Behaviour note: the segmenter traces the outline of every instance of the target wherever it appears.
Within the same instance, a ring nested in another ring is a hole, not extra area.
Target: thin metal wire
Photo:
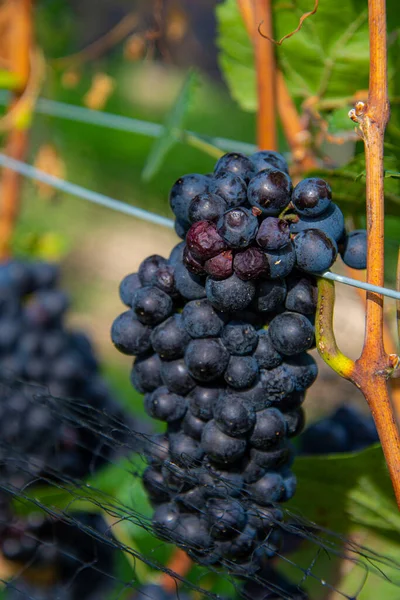
[[[32,166],[4,155],[0,153],[0,165],[11,169],[19,173],[24,176],[49,185],[61,191],[111,209],[152,223],[174,229],[174,220],[161,216],[140,208],[135,207],[120,201],[116,200],[97,192],[89,190],[80,186],[66,181],[52,175],[46,173]]]
[[[47,115],[73,121],[100,126],[105,128],[143,135],[154,138],[160,137],[164,130],[164,125],[133,118],[94,110],[61,102],[40,98],[36,104],[34,109],[36,113]],[[256,145],[220,137],[212,137],[194,132],[190,131],[184,131],[184,133],[202,138],[211,144],[223,150],[228,151],[242,152],[250,154],[257,150]],[[9,96],[5,93],[0,93],[0,104],[6,104]]]
[[[104,195],[90,190],[48,174],[32,166],[17,160],[11,158],[4,154],[0,153],[0,165],[13,170],[28,178],[36,180],[47,184],[61,191],[111,209],[155,224],[173,228],[175,224],[173,220],[127,204]],[[333,273],[328,270],[319,275],[324,278],[372,292],[381,294],[394,299],[400,300],[400,292],[382,287],[373,285]]]

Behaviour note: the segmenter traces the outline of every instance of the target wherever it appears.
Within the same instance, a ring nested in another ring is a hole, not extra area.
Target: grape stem
[[[355,368],[355,363],[341,352],[337,345],[333,330],[333,322],[335,295],[335,289],[333,281],[318,278],[318,300],[316,316],[316,343],[319,354],[328,365],[340,375],[347,379],[351,379],[353,373]]]
[[[29,78],[30,70],[30,62],[32,43],[32,0],[13,0],[13,9],[10,15],[10,26],[12,30],[9,35],[10,43],[10,63],[11,71],[17,75],[18,86],[14,90],[14,96],[9,108],[10,112],[23,94]],[[16,219],[19,211],[19,201],[21,182],[21,176],[13,170],[5,168],[3,172],[1,189],[0,224],[0,260],[7,258],[10,254],[10,247]],[[6,154],[17,160],[24,160],[27,149],[28,137],[26,126],[20,127],[15,123],[8,136],[6,144]]]
[[[310,150],[307,146],[309,135],[302,123],[295,104],[288,90],[283,73],[278,69],[276,69],[276,90],[277,108],[284,132],[288,143],[290,147],[293,160],[300,171],[314,169],[317,165],[315,158]],[[254,0],[237,0],[240,12],[249,36],[255,42],[257,35],[261,37],[258,33],[258,23],[255,14],[255,5]],[[261,62],[256,65],[259,68],[265,69]],[[267,145],[268,139],[264,144],[269,149],[273,148]],[[271,123],[266,124],[267,129],[271,128]],[[271,51],[273,54],[273,45],[270,41]],[[259,77],[263,76],[260,72]]]
[[[276,69],[275,54],[273,44],[269,41],[263,38],[259,32],[257,27],[253,27],[253,39],[255,52],[255,56],[258,102],[257,125],[257,144],[260,149],[277,150],[276,115]],[[272,15],[271,0],[253,0],[254,4],[254,13],[255,23],[259,23],[263,22],[266,35],[272,37]]]
[[[322,357],[332,368],[355,384],[363,393],[368,403],[376,425],[391,478],[397,502],[400,509],[400,436],[389,394],[387,381],[397,364],[397,356],[386,354],[383,339],[384,328],[383,309],[383,297],[379,294],[368,291],[366,302],[366,328],[364,346],[360,357],[354,364],[341,354],[337,347],[332,329],[333,301],[333,291],[329,289],[329,284],[320,280],[319,287],[319,310],[316,323],[317,345]],[[358,102],[349,114],[350,118],[358,124],[364,141],[366,162],[367,230],[368,241],[367,254],[367,283],[379,286],[384,285],[384,135],[390,112],[387,87],[386,20],[386,11],[385,0],[368,0],[370,49],[370,70],[368,103]],[[330,345],[321,353],[320,343],[323,336],[327,337]],[[327,313],[322,319],[320,311]]]

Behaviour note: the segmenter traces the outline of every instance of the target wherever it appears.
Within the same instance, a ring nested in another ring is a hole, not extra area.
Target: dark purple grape
[[[227,366],[229,359],[229,354],[219,338],[207,338],[205,339],[195,339],[190,342],[185,353],[185,361],[189,371],[194,378],[201,382],[209,382],[218,379],[224,372]]]
[[[227,250],[206,261],[204,264],[204,269],[206,273],[214,279],[225,279],[229,277],[233,274],[233,255],[231,250]]]
[[[266,217],[262,222],[259,228],[256,239],[258,245],[265,250],[278,250],[287,245],[290,241],[290,232],[289,223],[283,219],[280,219],[276,217]]]
[[[208,193],[204,193],[195,197],[191,202],[189,208],[189,219],[192,224],[199,221],[216,221],[227,209],[227,204],[223,198],[214,194]]]
[[[202,459],[204,452],[199,442],[193,439],[184,433],[180,432],[178,433],[169,435],[170,449],[170,455],[173,461],[180,466],[185,467],[192,466]]]
[[[186,245],[183,254],[183,263],[185,266],[192,274],[201,276],[205,274],[204,263],[200,260],[189,250]]]
[[[144,452],[147,460],[149,464],[156,465],[162,465],[164,461],[168,458],[169,446],[168,437],[164,434],[155,434],[146,439]]]
[[[190,337],[185,329],[182,317],[180,314],[174,314],[154,329],[151,334],[151,340],[153,348],[163,360],[171,360],[180,358],[184,355],[185,349],[190,340]]]
[[[181,517],[178,508],[175,504],[171,503],[169,504],[163,504],[158,507],[153,514],[152,523],[157,535],[166,541],[170,541],[170,534],[176,531]]]
[[[188,248],[193,255],[201,261],[204,261],[215,256],[226,249],[226,244],[218,232],[215,223],[208,221],[201,221],[193,224],[188,232],[186,239],[186,243]]]
[[[178,263],[175,268],[175,285],[180,294],[187,300],[193,300],[206,297],[206,293],[204,285],[204,280],[200,277],[190,273],[184,265]]]
[[[252,214],[251,210],[243,207],[238,207],[227,211],[220,218],[217,223],[218,232],[223,239],[230,248],[245,248],[250,245],[257,235],[258,227],[258,222],[257,217]]]
[[[319,454],[324,455],[333,453],[350,452],[352,448],[351,439],[349,434],[346,430],[345,426],[330,419],[326,418],[309,426],[302,435],[300,439],[301,443],[302,454]]]
[[[257,379],[259,371],[257,360],[252,356],[231,356],[228,365],[224,374],[225,381],[232,387],[236,389],[244,389],[249,387],[254,384]]]
[[[206,281],[206,289],[207,297],[213,306],[218,310],[222,312],[232,312],[242,310],[248,306],[252,300],[255,294],[255,284],[251,281],[243,281],[234,274],[230,277],[221,281],[215,280],[208,277]]]
[[[258,336],[256,331],[253,326],[245,322],[235,321],[231,321],[225,325],[221,336],[224,345],[231,354],[240,356],[250,354],[254,351],[258,343]]]
[[[250,556],[255,547],[257,531],[252,527],[247,524],[244,529],[231,540],[227,541],[219,541],[217,545],[219,550],[223,556],[232,559],[237,559]]]
[[[311,386],[317,378],[318,372],[317,364],[314,358],[308,353],[302,353],[286,359],[284,364],[286,368],[291,374],[294,379],[295,387],[295,391],[302,392]]]
[[[306,178],[298,183],[293,192],[292,197],[292,202],[296,211],[302,216],[313,217],[319,216],[327,210],[331,204],[332,194],[332,190],[327,182],[318,178]]]
[[[179,359],[171,361],[162,361],[161,368],[161,376],[165,386],[167,386],[170,391],[178,394],[185,395],[191,391],[195,387],[196,383],[190,374],[184,359]]]
[[[315,280],[316,279],[305,276],[297,275],[288,279],[287,284],[288,289],[285,304],[287,310],[301,313],[306,315],[315,314],[316,306],[317,306],[318,292]]]
[[[282,472],[285,490],[284,498],[283,496],[282,500],[283,502],[288,501],[294,496],[296,491],[297,485],[297,479],[294,473],[293,473],[288,469]]]
[[[133,298],[132,306],[135,313],[140,322],[146,325],[157,325],[169,317],[173,309],[173,304],[171,298],[163,291],[156,287],[145,286],[136,291]]]
[[[270,534],[270,529],[280,525],[279,524],[283,521],[284,517],[282,510],[276,507],[263,507],[253,503],[248,509],[248,523],[260,533]]]
[[[295,266],[296,260],[296,254],[292,242],[279,250],[264,252],[264,255],[267,260],[268,264],[269,278],[274,279],[283,278],[289,275]]]
[[[241,464],[241,470],[243,477],[245,483],[248,484],[253,483],[259,480],[266,473],[266,469],[257,464],[254,460],[249,458],[250,457],[245,457]]]
[[[250,247],[243,251],[236,254],[233,261],[233,267],[236,275],[243,280],[259,279],[264,276],[267,277],[270,275],[268,262],[264,253],[256,247]]]
[[[206,421],[202,420],[195,416],[189,409],[186,414],[182,423],[183,430],[187,435],[192,437],[193,439],[200,440]]]
[[[203,420],[208,421],[213,418],[213,409],[218,400],[221,392],[220,388],[211,386],[207,387],[196,386],[189,394],[188,399],[191,412],[197,417]]]
[[[293,187],[290,177],[284,172],[274,168],[269,168],[258,173],[250,182],[248,188],[248,200],[252,206],[262,211],[263,216],[278,216],[286,207],[290,201]]]
[[[220,334],[224,324],[224,322],[220,315],[216,312],[210,303],[206,298],[201,300],[195,300],[187,303],[183,309],[182,316],[183,324],[188,334],[193,338],[200,338],[215,337]]]
[[[284,364],[282,364],[272,369],[260,371],[261,380],[261,384],[271,402],[279,402],[294,391],[295,380],[290,370],[286,368]]]
[[[204,489],[201,487],[195,487],[185,492],[178,494],[174,499],[177,504],[181,507],[184,512],[204,512],[204,507],[206,503],[206,495]]]
[[[299,407],[290,411],[288,411],[283,414],[286,424],[288,437],[293,437],[297,436],[301,433],[304,428],[305,424],[305,416],[303,408]]]
[[[226,434],[233,437],[240,437],[247,433],[251,430],[255,423],[256,418],[254,410],[238,397],[226,393],[218,401],[214,409],[214,420],[218,427]]]
[[[305,392],[293,392],[284,398],[279,402],[279,406],[280,410],[284,412],[292,410],[301,406],[305,399]]]
[[[150,256],[143,260],[139,267],[138,276],[140,281],[143,286],[147,286],[152,285],[151,281],[155,273],[159,268],[167,265],[168,261],[164,258],[159,255],[154,254]]]
[[[145,396],[145,410],[152,418],[167,422],[169,423],[180,419],[185,415],[187,408],[187,403],[184,397],[169,391],[167,387],[159,387],[152,393]]]
[[[243,490],[244,481],[240,471],[230,465],[229,470],[225,470],[219,466],[218,467],[207,458],[203,460],[204,467],[199,471],[199,483],[205,488],[207,497],[212,498],[225,498],[229,497],[233,498],[240,497]]]
[[[271,340],[275,348],[282,354],[289,356],[301,353],[308,349],[312,346],[314,339],[314,329],[310,322],[305,316],[298,313],[290,312],[285,312],[272,319],[269,326],[269,331]]]
[[[217,162],[214,169],[214,173],[217,174],[229,172],[239,176],[246,182],[250,179],[254,171],[254,167],[252,162],[246,155],[239,153],[228,153],[221,157]]]
[[[202,553],[207,553],[208,549],[212,547],[212,541],[204,523],[200,518],[194,515],[187,514],[183,514],[180,518],[176,529],[171,537],[176,544],[181,545],[185,548],[189,548]]]
[[[257,411],[271,406],[273,401],[270,396],[270,390],[266,388],[260,379],[255,384],[247,389],[239,390],[232,388],[227,388],[227,392],[232,394],[239,398]],[[284,381],[288,378],[284,378]],[[261,373],[262,376],[262,370]]]
[[[290,225],[290,231],[292,234],[311,229],[316,229],[325,233],[328,237],[337,242],[342,238],[344,231],[344,217],[339,207],[331,202],[330,207],[325,212],[318,216],[313,218],[309,217],[300,217],[298,221],[293,221]]]
[[[156,353],[149,356],[142,356],[135,359],[131,373],[131,381],[133,386],[141,393],[150,392],[162,385],[161,372],[161,362],[159,357]]]
[[[294,240],[294,244],[296,257],[296,264],[301,270],[312,273],[322,273],[330,268],[336,259],[337,253],[337,247],[335,242],[322,231],[318,229],[308,229],[297,234]]]
[[[258,412],[254,429],[249,439],[251,445],[260,450],[270,450],[277,447],[285,437],[287,431],[287,427],[285,419],[281,411],[276,408],[269,408]]]
[[[242,457],[246,449],[246,440],[232,437],[227,435],[220,430],[214,420],[211,420],[204,426],[201,443],[204,450],[206,452],[210,459],[218,463],[226,464],[233,463],[237,460]]]
[[[286,295],[286,284],[284,279],[275,279],[272,281],[262,281],[257,283],[255,296],[252,302],[252,307],[256,310],[263,313],[266,312],[274,312],[283,308]]]
[[[141,284],[138,273],[133,273],[126,276],[121,282],[119,288],[119,293],[121,301],[127,306],[131,307],[134,293],[141,287]]]
[[[216,498],[212,498],[207,503],[206,508],[209,527],[211,536],[216,539],[227,539],[232,538],[238,534],[245,526],[247,522],[247,515],[243,506],[239,501]]]
[[[273,503],[278,502],[281,500],[285,493],[285,489],[283,479],[279,473],[271,472],[265,474],[262,478],[255,483],[249,485],[248,490],[250,495],[254,501],[262,506],[267,506]]]
[[[129,310],[118,316],[113,323],[111,330],[111,338],[113,343],[118,350],[124,354],[131,355],[137,355],[149,351],[151,348],[150,335],[152,330],[147,326],[139,322],[135,316],[133,311]]]
[[[172,298],[176,298],[179,295],[176,289],[174,273],[175,271],[174,267],[168,264],[159,268],[154,274],[151,280],[150,285],[154,286],[160,289],[167,294]]]
[[[283,359],[281,355],[275,348],[272,343],[268,330],[262,329],[257,332],[258,336],[258,343],[253,355],[261,369],[272,369],[278,366],[282,363]]]
[[[183,240],[185,239],[187,232],[188,231],[190,227],[190,223],[182,221],[181,221],[177,219],[174,224],[174,229],[177,236]]]
[[[143,484],[149,497],[152,501],[159,502],[168,502],[170,497],[161,472],[153,467],[149,467],[145,469],[142,478]]]
[[[245,203],[247,199],[247,186],[244,180],[239,176],[229,172],[223,172],[215,175],[210,184],[210,191],[224,199],[228,208],[231,208],[239,206]]]
[[[288,166],[287,162],[283,156],[277,152],[268,150],[263,150],[256,152],[249,157],[254,167],[256,175],[259,172],[271,167],[275,168],[288,173]]]
[[[209,182],[209,178],[206,176],[198,174],[189,174],[178,179],[173,186],[169,196],[169,200],[171,208],[178,220],[185,223],[189,223],[189,208],[191,200],[198,195],[208,191]]]
[[[175,267],[178,263],[182,263],[183,257],[183,253],[184,249],[186,246],[185,242],[181,241],[183,242],[178,243],[172,250],[169,257],[168,262],[171,266]]]
[[[348,266],[354,269],[365,269],[367,265],[367,235],[365,230],[354,230],[346,236],[343,247],[341,250],[341,256],[344,263]]]

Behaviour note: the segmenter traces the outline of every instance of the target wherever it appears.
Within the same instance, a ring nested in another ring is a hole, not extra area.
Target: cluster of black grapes
[[[119,409],[100,373],[99,365],[92,346],[85,334],[69,330],[64,323],[68,305],[68,296],[57,288],[59,271],[55,265],[39,262],[11,261],[0,265],[0,424],[2,432],[0,446],[0,479],[5,479],[15,487],[23,485],[26,479],[40,476],[45,468],[47,477],[50,471],[63,476],[83,477],[106,460],[110,447],[99,447],[99,440],[91,427],[77,426],[72,414],[61,415],[54,399],[76,399],[76,407],[81,403],[92,410],[105,411],[112,415],[120,414]],[[18,456],[25,461],[25,469],[16,460]],[[10,461],[10,452],[17,457]]]
[[[68,481],[87,476],[110,459],[114,450],[106,440],[111,438],[113,427],[112,420],[121,420],[121,411],[101,375],[97,359],[89,339],[82,333],[69,330],[64,324],[69,302],[66,295],[58,289],[59,269],[53,264],[12,260],[0,265],[0,499],[1,506],[0,550],[7,559],[16,563],[43,564],[53,563],[58,573],[73,566],[67,552],[63,554],[61,541],[65,532],[63,544],[72,546],[73,535],[80,535],[78,546],[83,552],[91,537],[76,528],[76,533],[59,521],[48,518],[38,524],[14,515],[11,503],[13,498],[31,482],[46,481]],[[104,521],[93,515],[81,515],[80,520],[90,519],[92,528],[104,528]],[[54,537],[53,544],[48,544],[50,534]],[[83,565],[75,563],[76,572]],[[111,435],[103,435],[109,429]]]
[[[96,600],[107,597],[111,590],[112,579],[109,575],[114,557],[111,543],[112,539],[108,525],[101,515],[86,513],[70,513],[70,521],[45,516],[41,513],[33,513],[28,521],[14,519],[6,540],[2,542],[1,550],[4,557],[19,565],[24,572],[29,564],[29,572],[33,581],[35,572],[48,574],[48,584],[35,585],[28,580],[21,579],[13,580],[7,588],[6,600],[26,600],[30,599],[41,600],[75,600],[79,598],[86,600]],[[95,531],[94,535],[89,531]]]
[[[142,478],[155,511],[152,522],[157,535],[185,549],[197,561],[247,573],[276,552],[280,538],[279,525],[283,515],[276,503],[291,499],[297,483],[290,469],[293,455],[289,439],[301,431],[304,421],[302,406],[305,391],[317,378],[316,362],[306,351],[313,347],[317,289],[314,275],[331,267],[339,247],[346,264],[363,269],[366,258],[365,232],[345,233],[343,214],[331,201],[331,191],[327,183],[319,179],[306,179],[293,188],[283,156],[273,152],[258,152],[249,158],[240,154],[227,154],[217,162],[213,175],[185,175],[174,184],[170,194],[171,206],[177,218],[176,230],[185,240],[174,248],[168,260],[154,254],[141,263],[138,273],[128,275],[120,285],[120,297],[128,309],[112,323],[112,341],[123,354],[136,355],[131,374],[132,385],[145,396],[145,409],[150,416],[167,424],[166,434],[156,437],[148,450],[149,465]]]
[[[300,438],[299,448],[301,453],[307,455],[351,452],[355,452],[363,449],[379,441],[379,439],[372,415],[365,415],[352,406],[342,405],[333,414],[318,421],[310,425],[303,433]]]

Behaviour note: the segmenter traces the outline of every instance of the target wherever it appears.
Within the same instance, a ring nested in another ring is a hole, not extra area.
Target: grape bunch
[[[103,433],[113,431],[116,419],[121,419],[120,410],[101,375],[97,359],[90,341],[83,333],[69,330],[64,324],[68,306],[68,298],[58,287],[59,269],[54,265],[41,262],[25,262],[14,260],[0,264],[0,482],[7,488],[20,489],[31,481],[41,477],[54,480],[85,477],[111,457],[112,450],[109,443],[102,443],[111,436]],[[96,429],[91,425],[96,418]]]
[[[343,405],[338,408],[334,413],[310,425],[300,437],[299,444],[301,453],[307,455],[350,452],[355,452],[363,449],[379,441],[379,439],[373,419],[371,415],[364,415],[354,407]]]
[[[111,336],[115,347],[124,354],[135,356],[131,373],[131,383],[144,397],[145,410],[153,418],[166,423],[166,433],[155,436],[147,446],[148,464],[142,480],[154,507],[153,526],[158,536],[185,549],[194,560],[204,564],[224,565],[227,570],[250,573],[279,549],[282,511],[276,504],[289,500],[295,492],[296,480],[290,468],[293,458],[290,439],[300,433],[304,425],[303,404],[306,389],[317,379],[317,365],[308,351],[314,347],[314,323],[317,299],[316,274],[330,268],[340,248],[344,260],[363,269],[365,261],[365,235],[345,234],[343,214],[332,202],[329,184],[319,179],[306,179],[293,189],[284,157],[274,152],[258,152],[249,158],[240,154],[227,154],[217,162],[213,175],[185,175],[174,184],[169,197],[176,219],[176,231],[184,240],[173,249],[168,259],[153,254],[142,262],[137,273],[128,274],[120,284],[120,296],[127,309],[113,322]]]
[[[73,600],[77,598],[92,600],[109,597],[112,578],[108,575],[113,559],[113,551],[110,543],[112,538],[109,532],[109,526],[101,515],[86,513],[72,513],[68,516],[71,521],[46,516],[37,512],[28,520],[13,518],[3,529],[1,539],[1,553],[4,558],[20,565],[24,570],[25,577],[11,581],[10,590],[5,596],[7,600],[26,600],[33,598],[37,600],[53,600],[58,597],[62,600]],[[50,586],[40,585],[39,573],[52,573],[56,583]],[[29,573],[34,581],[34,573],[39,584],[33,587],[29,580]]]

